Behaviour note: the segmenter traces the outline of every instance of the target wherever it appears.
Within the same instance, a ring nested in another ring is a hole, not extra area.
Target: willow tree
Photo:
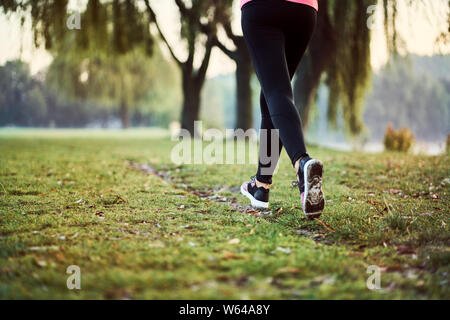
[[[80,30],[70,30],[67,26],[67,22],[70,16],[68,9],[69,0],[59,0],[15,1],[9,0],[0,3],[1,8],[8,14],[15,13],[22,16],[22,22],[30,14],[36,47],[42,44],[55,56],[53,74],[54,78],[58,80],[53,82],[61,89],[73,97],[99,101],[103,102],[107,101],[118,108],[124,129],[129,126],[129,107],[142,97],[148,88],[145,84],[148,79],[143,67],[147,61],[145,57],[152,55],[153,41],[149,28],[150,18],[147,12],[139,9],[138,1],[128,0],[123,1],[117,0],[108,1],[92,0],[87,1],[86,8],[80,16],[81,24]],[[81,74],[86,76],[82,79]]]
[[[377,0],[321,0],[316,29],[306,54],[299,67],[294,84],[294,90],[295,100],[305,126],[307,125],[311,107],[315,102],[317,90],[325,73],[326,83],[330,90],[328,112],[328,117],[331,122],[336,122],[339,105],[342,109],[342,113],[348,129],[353,133],[359,133],[363,127],[362,122],[362,106],[364,94],[370,83],[371,72],[370,59],[370,30],[367,26],[367,7],[376,4]]]
[[[353,134],[359,134],[363,128],[362,116],[365,94],[370,86],[372,73],[370,44],[371,40],[371,30],[368,26],[369,15],[373,13],[367,9],[378,4],[378,0],[320,0],[320,7],[316,29],[307,53],[299,67],[294,85],[295,100],[302,117],[303,123],[307,124],[310,110],[316,99],[318,86],[324,78],[329,91],[328,117],[331,123],[336,123],[337,114],[341,111],[347,131]],[[383,10],[385,32],[388,49],[391,54],[396,55],[403,42],[399,34],[397,25],[398,11],[398,0],[384,0],[380,3]],[[406,0],[409,5],[429,5],[426,0]]]
[[[192,0],[190,1],[174,0],[180,14],[180,32],[181,38],[186,46],[187,52],[187,56],[184,60],[177,56],[172,46],[168,41],[158,22],[158,20],[149,0],[145,0],[146,7],[159,34],[169,51],[173,59],[180,68],[182,75],[183,104],[181,118],[181,127],[194,135],[194,121],[199,120],[200,110],[201,92],[204,84],[213,46],[214,46],[216,37],[216,30],[218,18],[225,7],[227,1],[219,0]],[[199,59],[200,63],[197,68],[195,62]]]

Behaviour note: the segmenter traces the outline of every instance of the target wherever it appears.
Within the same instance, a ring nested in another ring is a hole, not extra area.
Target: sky
[[[399,6],[399,14],[398,25],[400,32],[405,40],[405,45],[408,52],[423,55],[431,55],[438,52],[435,44],[435,40],[439,33],[446,29],[449,9],[447,0],[428,0],[427,5],[419,5],[417,0],[416,5],[412,7],[407,4],[408,0],[398,0]],[[41,48],[34,48],[32,39],[31,26],[29,20],[22,28],[19,18],[15,16],[7,17],[0,11],[0,66],[9,60],[20,58],[29,63],[33,75],[48,66],[52,60],[51,55]],[[172,1],[162,0],[150,0],[158,16],[158,20],[168,40],[172,44],[177,55],[182,59],[185,54],[185,48],[179,38],[179,18],[176,7]],[[371,11],[366,16],[374,17],[375,25],[372,35],[372,66],[376,70],[386,62],[387,57],[383,24],[383,13],[379,5],[375,12]],[[235,68],[235,63],[231,61],[217,47],[213,51],[207,77],[234,72]],[[233,28],[236,33],[241,34],[239,1],[235,1],[233,8],[234,17]],[[83,7],[84,0],[72,0],[70,10],[75,10]],[[232,44],[228,41],[222,31],[219,35],[223,42],[232,48]],[[440,53],[450,53],[450,45],[440,49]],[[170,58],[166,49],[162,44],[163,52]]]

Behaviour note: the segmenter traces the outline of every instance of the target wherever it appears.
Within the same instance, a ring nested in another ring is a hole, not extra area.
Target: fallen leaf
[[[239,257],[233,253],[228,251],[224,251],[223,254],[225,259],[238,259]]]
[[[313,219],[318,222],[322,225],[327,229],[332,232],[335,232],[335,230],[327,223],[317,218]]]
[[[64,261],[65,257],[64,256],[61,252],[57,252],[55,255],[56,259],[61,262]]]

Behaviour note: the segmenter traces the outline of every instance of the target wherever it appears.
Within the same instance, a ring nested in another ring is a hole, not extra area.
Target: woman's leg
[[[255,1],[243,9],[242,20],[243,31],[262,90],[267,106],[262,101],[263,128],[272,127],[278,130],[280,139],[296,169],[302,207],[306,216],[310,218],[316,218],[320,216],[324,208],[325,203],[322,188],[323,165],[319,160],[311,159],[307,154],[303,136],[301,120],[294,104],[291,83],[291,77],[303,55],[309,42],[316,23],[317,13],[314,9],[305,5],[292,4],[286,1]],[[240,191],[258,206],[259,197],[264,200],[264,206],[268,206],[268,191],[259,185],[257,180],[250,183],[244,183]],[[258,196],[265,191],[266,197]],[[270,114],[271,124],[268,120],[267,113]],[[261,171],[265,168],[260,165]],[[270,146],[270,141],[265,143]]]
[[[278,134],[275,130],[263,92],[260,92],[260,100],[261,116],[259,156],[258,169],[256,176],[257,181],[268,185],[272,184],[272,177],[277,165],[281,151],[283,146]],[[277,139],[278,143],[278,148],[274,148],[277,150],[272,150],[272,139]],[[275,135],[272,137],[272,133]]]
[[[272,178],[283,147],[281,140],[278,141],[278,154],[276,149],[273,152],[271,147],[272,143],[270,134],[260,134],[260,144],[258,169],[256,177],[258,181],[267,184],[272,184]],[[306,50],[306,43],[298,41],[299,37],[296,32],[295,33],[287,34],[285,44],[286,59],[290,78],[291,81]],[[261,124],[260,128],[264,129],[268,132],[275,129],[270,114],[263,92],[261,90],[260,97],[261,119]],[[268,156],[270,162],[265,161]]]
[[[268,167],[274,169],[273,161],[277,161],[282,145],[285,146],[293,164],[307,152],[304,142],[300,117],[294,105],[291,84],[291,80],[304,53],[310,39],[315,22],[315,14],[311,17],[309,27],[293,28],[294,32],[284,32],[282,26],[277,27],[265,20],[263,15],[256,16],[262,12],[254,12],[258,9],[255,5],[250,12],[244,12],[243,19],[244,34],[262,87],[261,104],[262,118],[261,129],[278,129],[282,143],[274,155],[271,154],[270,139],[269,133],[266,139],[261,139],[260,157],[268,149],[267,156],[272,155],[272,163],[266,164],[259,162],[257,180],[266,183],[270,183],[272,172],[261,172]],[[311,15],[311,10],[306,10],[306,14]]]

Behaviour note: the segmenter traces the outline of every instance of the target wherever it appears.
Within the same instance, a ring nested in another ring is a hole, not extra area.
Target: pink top
[[[288,1],[308,5],[318,10],[318,0],[285,0]],[[253,0],[241,0],[241,9],[243,5]]]

